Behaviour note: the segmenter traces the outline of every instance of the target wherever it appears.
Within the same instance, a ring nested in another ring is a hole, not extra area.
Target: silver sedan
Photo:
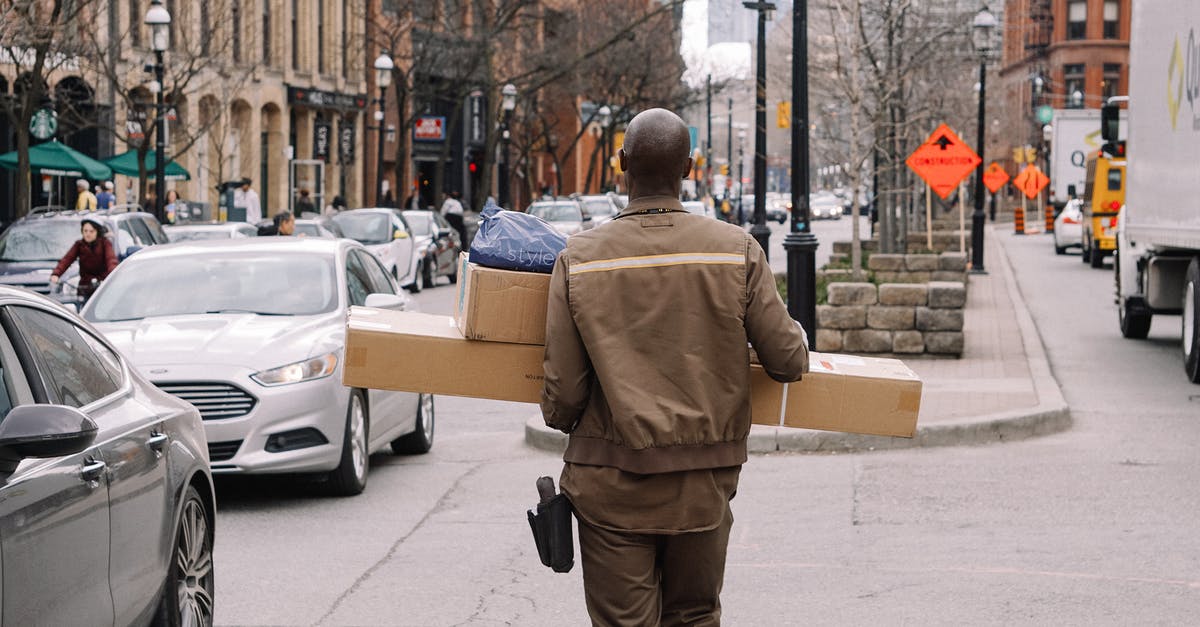
[[[434,423],[433,396],[347,388],[341,384],[346,313],[351,305],[370,305],[404,309],[412,304],[374,255],[354,241],[310,238],[252,238],[243,240],[186,243],[145,250],[113,273],[82,312],[160,388],[194,404],[203,416],[213,473],[318,473],[326,477],[332,493],[354,495],[365,489],[370,454],[390,446],[397,453],[425,453],[432,447]]]

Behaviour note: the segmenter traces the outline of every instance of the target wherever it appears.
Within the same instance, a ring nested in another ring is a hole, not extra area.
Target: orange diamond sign
[[[906,164],[932,188],[941,198],[946,199],[957,187],[983,160],[946,125],[942,123],[930,136],[928,140],[914,151],[906,160]]]
[[[997,193],[1010,178],[1006,171],[996,162],[992,162],[986,170],[983,176],[983,181],[988,190],[993,194]]]
[[[1025,167],[1017,176],[1013,181],[1014,186],[1024,193],[1027,198],[1032,199],[1036,198],[1041,191],[1049,184],[1049,178],[1035,165],[1032,164]]]

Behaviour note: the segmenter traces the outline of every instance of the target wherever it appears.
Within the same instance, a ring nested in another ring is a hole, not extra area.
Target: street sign
[[[54,136],[57,130],[58,125],[56,111],[49,109],[38,109],[33,115],[30,121],[30,133],[36,138],[40,140],[46,140]]]
[[[983,181],[988,190],[993,194],[997,193],[1010,178],[1006,171],[996,162],[992,162],[986,170],[983,176]]]
[[[439,116],[421,116],[416,118],[413,128],[413,139],[416,141],[426,141],[439,142],[445,140],[445,117]]]
[[[942,199],[946,199],[956,188],[981,162],[980,157],[968,146],[946,125],[942,123],[930,136],[928,140],[914,151],[906,160],[906,164],[932,188]]]
[[[1049,178],[1035,165],[1028,165],[1021,171],[1013,181],[1013,185],[1023,193],[1028,198],[1032,200],[1049,184]]]

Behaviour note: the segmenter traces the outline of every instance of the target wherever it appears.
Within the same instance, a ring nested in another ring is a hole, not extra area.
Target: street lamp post
[[[973,43],[979,59],[979,93],[977,123],[977,148],[981,157],[985,154],[986,63],[991,47],[992,34],[997,25],[997,20],[985,4],[973,19]],[[984,226],[986,217],[983,208],[984,196],[983,176],[985,159],[981,159],[976,171],[974,197],[974,210],[972,216],[972,264],[971,272],[975,274],[985,274],[984,257]]]
[[[383,206],[384,156],[385,126],[385,103],[386,89],[390,85],[394,64],[386,49],[374,60],[374,68],[376,72],[376,81],[379,88],[378,108],[375,114],[378,132],[377,145],[377,158],[376,165],[377,171],[375,206]],[[398,183],[396,192],[399,198],[400,192]]]
[[[769,257],[769,246],[770,230],[766,224],[766,154],[767,148],[766,125],[766,22],[773,18],[775,3],[766,0],[744,1],[743,6],[758,12],[757,27],[757,47],[755,139],[754,186],[754,224],[750,230],[751,234]]]
[[[737,174],[737,211],[738,225],[741,226],[746,223],[743,204],[744,190],[744,145],[746,134],[745,129],[738,129],[738,136],[739,142],[738,151]]]
[[[609,106],[605,105],[598,110],[599,120],[599,124],[602,130],[601,139],[601,167],[599,191],[604,194],[607,175],[609,154],[608,147],[608,140],[609,128],[612,121],[612,113]]]
[[[501,90],[503,115],[502,132],[502,151],[500,167],[499,194],[501,208],[511,209],[510,203],[509,158],[510,126],[512,113],[516,106],[517,88],[509,82]]]
[[[166,151],[166,141],[165,72],[164,52],[168,49],[170,41],[169,26],[172,18],[161,0],[153,0],[143,22],[151,29],[151,46],[155,54],[155,79],[157,84],[156,105],[156,123],[155,184],[156,204],[152,209],[161,221],[166,217],[164,212],[166,191],[165,175]]]
[[[809,199],[809,142],[807,0],[793,3],[792,97],[791,142],[791,198],[792,202],[791,231],[786,237],[783,244],[787,254],[787,293],[789,314],[802,325],[808,334],[810,349],[816,350],[816,255],[818,240],[812,232]],[[856,210],[851,219],[859,219]]]

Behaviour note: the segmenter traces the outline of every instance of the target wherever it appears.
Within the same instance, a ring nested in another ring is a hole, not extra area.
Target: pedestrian
[[[245,216],[244,221],[251,224],[256,224],[262,221],[262,216],[261,207],[258,194],[251,187],[252,180],[249,177],[241,179],[241,186],[235,193],[234,206],[245,208]]]
[[[103,184],[103,189],[100,193],[96,194],[97,202],[97,208],[102,210],[112,208],[115,203],[114,185],[112,181],[105,181]]]
[[[294,214],[289,211],[285,210],[273,216],[271,223],[263,226],[258,227],[257,236],[290,236],[294,234],[295,220]]]
[[[461,193],[455,190],[449,192],[445,200],[441,209],[441,213],[446,220],[458,233],[460,237],[460,242],[465,246],[466,238],[464,216],[464,210],[461,201]]]
[[[618,158],[628,186],[629,205],[604,228],[585,231],[569,238],[553,269],[548,305],[541,409],[546,425],[570,434],[560,482],[577,515],[586,604],[594,625],[717,625],[720,621],[720,595],[732,518],[729,502],[736,492],[741,465],[747,460],[746,439],[750,428],[749,343],[769,376],[778,381],[798,381],[808,364],[807,335],[789,316],[762,248],[743,229],[685,212],[679,200],[682,181],[692,170],[689,130],[679,117],[665,109],[649,109],[631,120]]]
[[[167,223],[173,224],[176,222],[177,212],[180,206],[177,190],[171,189],[166,192],[164,209],[164,213]]]
[[[310,192],[306,189],[301,189],[299,192],[299,197],[296,201],[295,206],[295,215],[305,216],[307,214],[316,214],[316,209],[310,197]]]
[[[81,239],[77,240],[53,269],[49,280],[52,286],[58,284],[63,273],[77,260],[79,265],[79,283],[77,289],[79,296],[85,300],[92,294],[97,284],[105,279],[116,267],[118,262],[112,243],[104,236],[106,229],[101,223],[90,218],[84,218],[81,223]]]
[[[331,216],[337,214],[345,209],[345,201],[341,195],[335,195],[330,205],[326,206],[323,213],[327,216]]]
[[[97,198],[89,189],[89,182],[85,179],[77,179],[77,197],[75,209],[78,211],[95,211],[97,208]]]

